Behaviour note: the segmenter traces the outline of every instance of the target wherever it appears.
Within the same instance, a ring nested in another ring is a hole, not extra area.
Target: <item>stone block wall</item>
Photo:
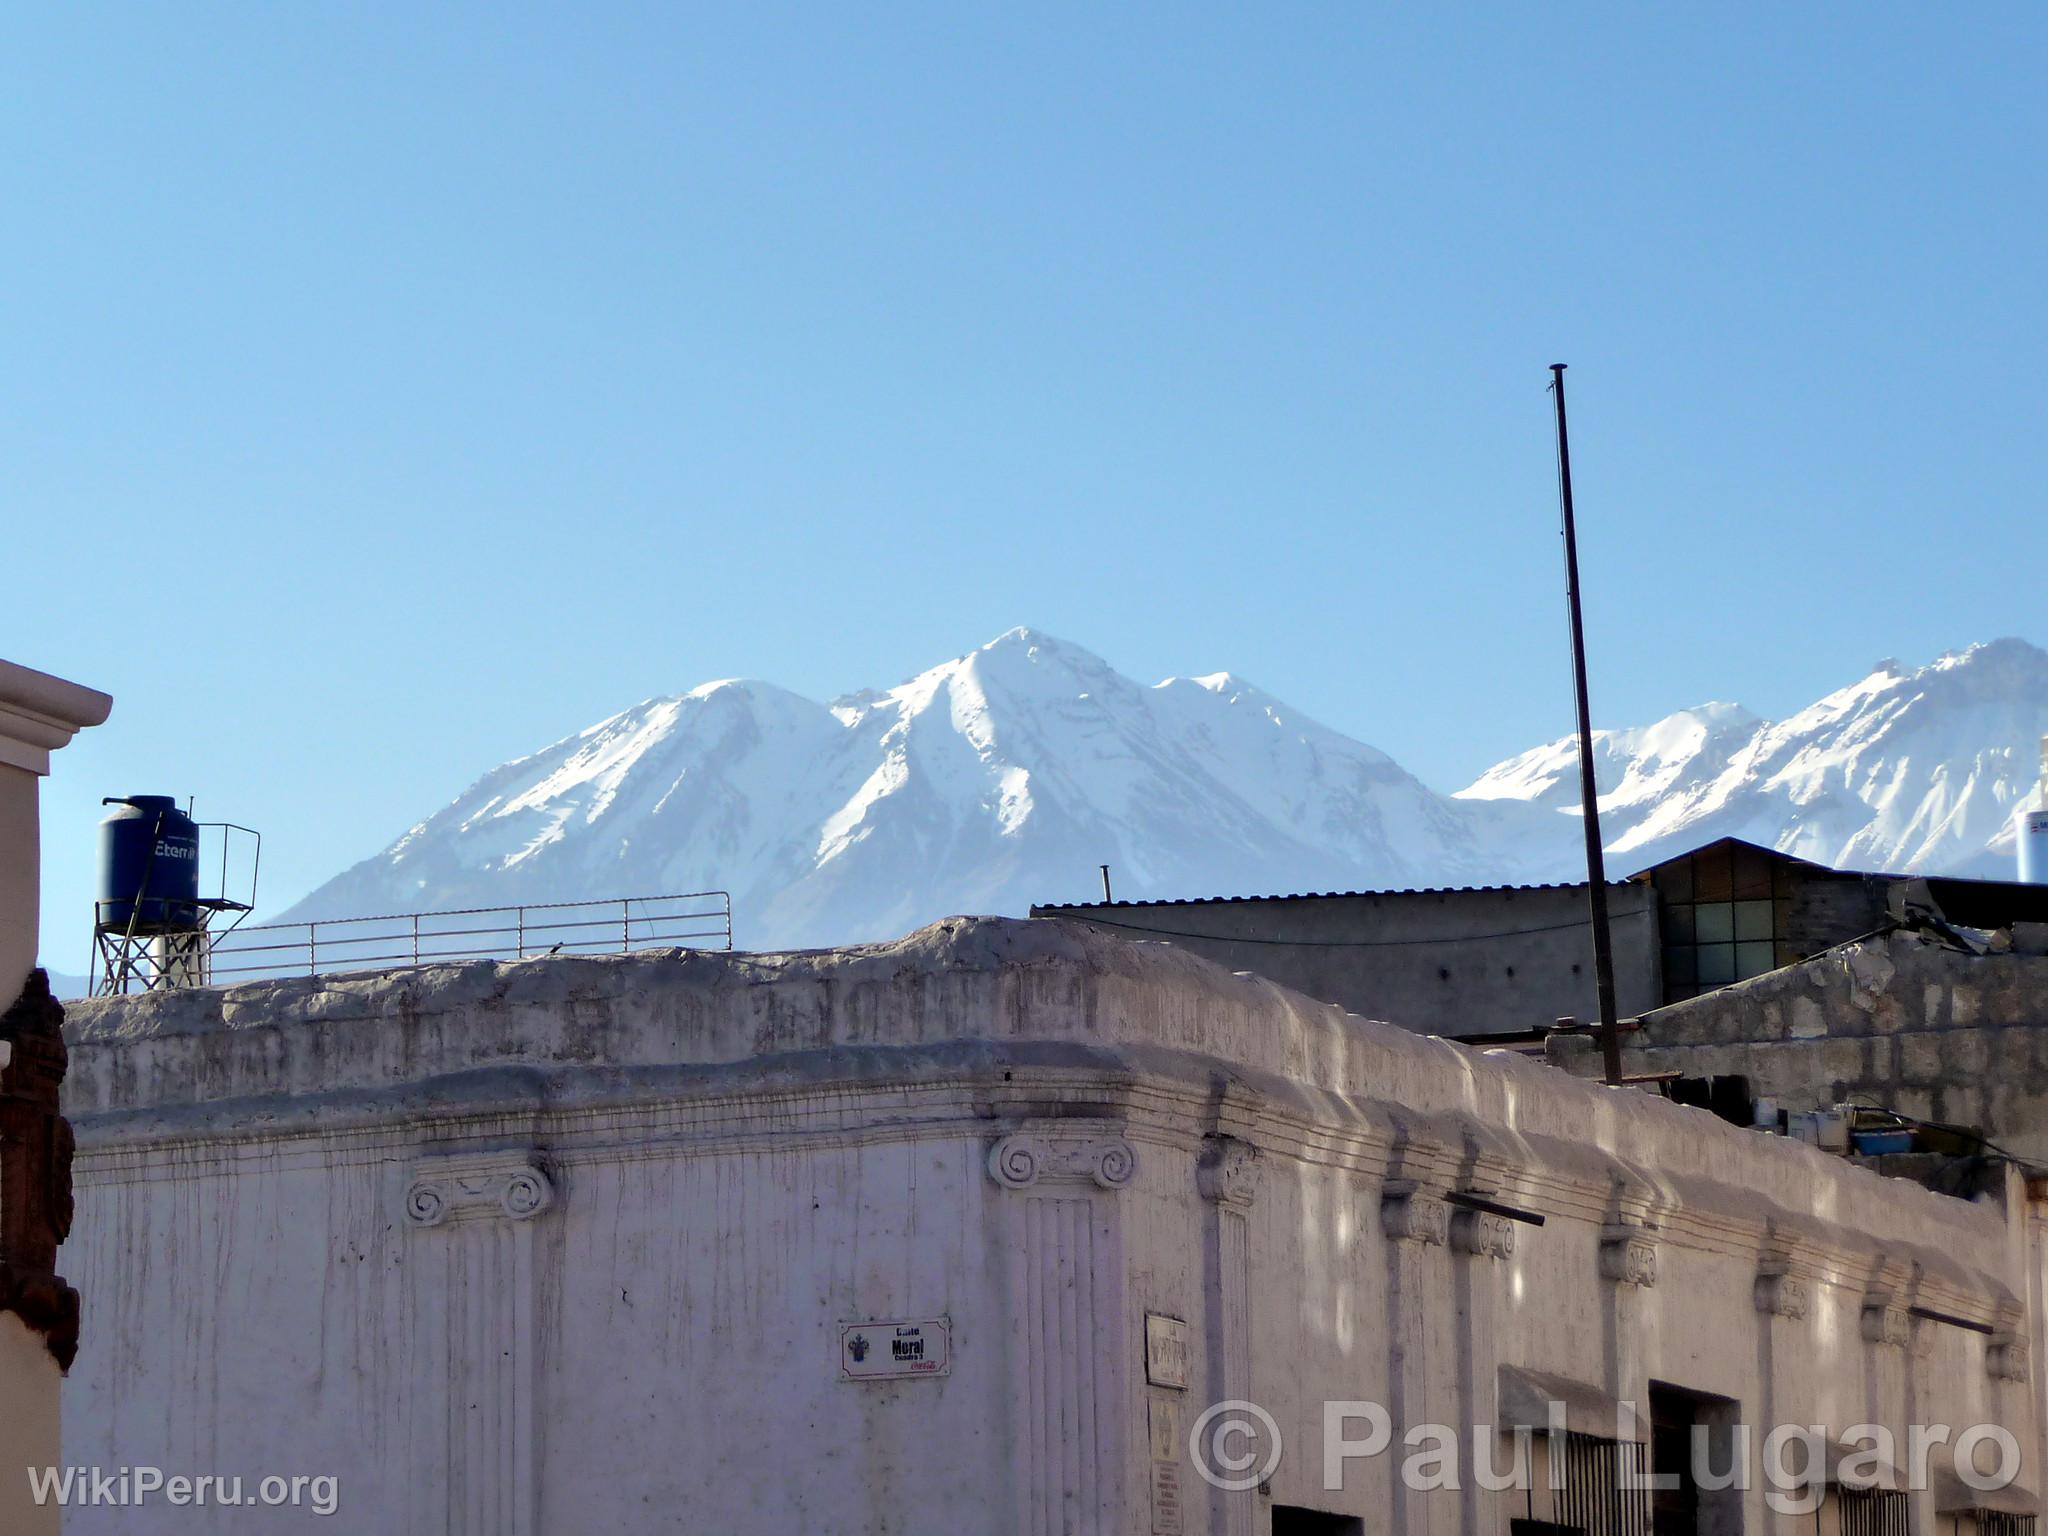
[[[2018,1156],[2048,1162],[2048,925],[2022,923],[1992,936],[1992,952],[1978,955],[1936,936],[1904,929],[1833,950],[1807,961],[1646,1015],[1624,1053],[1629,1074],[1678,1071],[1690,1076],[1742,1074],[1757,1092],[1795,1111],[1854,1101],[1889,1108],[1916,1119],[1975,1127]],[[1597,1054],[1584,1039],[1554,1042],[1552,1060],[1577,1072],[1597,1072]]]

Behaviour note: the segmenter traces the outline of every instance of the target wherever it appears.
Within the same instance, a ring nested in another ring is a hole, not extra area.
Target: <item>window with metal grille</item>
[[[1836,1492],[1839,1536],[1910,1536],[1909,1499],[1907,1493],[1884,1490],[1841,1487]]]
[[[1563,1486],[1557,1494],[1556,1511],[1558,1523],[1579,1529],[1589,1536],[1651,1536],[1649,1491],[1645,1485],[1644,1446],[1637,1442],[1608,1440],[1572,1432],[1565,1437]]]
[[[1980,1536],[2034,1536],[2036,1528],[2036,1516],[1985,1510],[1976,1511],[1977,1530]]]

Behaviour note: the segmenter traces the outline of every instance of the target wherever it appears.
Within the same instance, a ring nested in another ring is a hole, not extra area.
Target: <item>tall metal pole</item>
[[[1563,535],[1575,687],[1582,810],[1604,1075],[1610,1086],[1622,1081],[1613,961],[1590,717],[1564,383],[1565,364],[1554,364],[1552,388],[1555,406]]]

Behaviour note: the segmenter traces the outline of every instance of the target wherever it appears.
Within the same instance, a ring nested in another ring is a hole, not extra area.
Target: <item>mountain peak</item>
[[[1111,688],[1125,682],[1105,660],[1082,646],[1021,625],[1005,632],[967,655],[930,670],[924,677],[960,674],[971,676],[979,683],[1021,693],[1058,695]]]
[[[2048,675],[2048,652],[2021,638],[2008,636],[1971,644],[1960,651],[1947,652],[1935,660],[1928,670],[1940,671],[1972,668]]]
[[[2010,636],[1974,642],[1960,648],[1944,651],[1924,666],[1909,667],[1893,656],[1876,662],[1862,684],[1850,685],[1854,688],[1891,681],[1908,681],[1943,674],[2007,673],[2048,677],[2048,652],[2024,639]]]
[[[723,691],[731,690],[743,692],[747,691],[747,680],[738,678],[727,678],[702,683],[688,690],[682,697],[691,700],[701,700]]]
[[[977,654],[1031,653],[1036,652],[1053,655],[1085,657],[1093,662],[1099,659],[1082,647],[1038,629],[1020,625],[1008,629],[977,649]]]
[[[1004,631],[977,649],[985,652],[1014,647],[1030,648],[1043,644],[1058,645],[1058,640],[1028,626],[1018,625]]]

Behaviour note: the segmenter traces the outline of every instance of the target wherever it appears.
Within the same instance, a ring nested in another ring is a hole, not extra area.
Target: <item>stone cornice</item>
[[[80,1176],[97,1185],[231,1168],[246,1159],[375,1162],[411,1156],[425,1128],[441,1144],[529,1138],[546,1144],[556,1166],[628,1162],[800,1141],[816,1145],[988,1138],[991,1123],[1026,1129],[1048,1121],[1115,1121],[1135,1150],[1150,1147],[1200,1160],[1214,1089],[1192,1077],[1010,1064],[981,1050],[966,1064],[937,1070],[927,1058],[921,1075],[791,1085],[724,1074],[673,1085],[667,1093],[623,1092],[617,1070],[596,1075],[600,1087],[585,1089],[586,1074],[566,1069],[478,1072],[463,1091],[418,1092],[398,1124],[390,1097],[381,1094],[309,1107],[302,1101],[229,1101],[157,1112],[80,1116]],[[1797,1233],[1797,1272],[1807,1287],[1864,1288],[1882,1239],[1759,1205],[1754,1192],[1692,1179],[1677,1193],[1651,1187],[1599,1149],[1530,1137],[1511,1170],[1496,1156],[1479,1163],[1514,1203],[1551,1219],[1599,1229],[1655,1212],[1654,1240],[1664,1263],[1717,1254],[1755,1265]],[[1446,1193],[1474,1163],[1466,1149],[1365,1114],[1345,1124],[1269,1096],[1242,1093],[1233,1101],[1230,1136],[1259,1148],[1262,1163],[1340,1170],[1373,1187],[1386,1183],[1394,1169],[1419,1169],[1417,1184]],[[1921,1282],[1931,1303],[1958,1315],[1990,1320],[2007,1297],[1986,1274],[1983,1289],[1964,1281],[1952,1260],[1929,1253],[1930,1276]],[[1964,1222],[1988,1222],[1988,1215],[1965,1205],[1956,1213]]]

